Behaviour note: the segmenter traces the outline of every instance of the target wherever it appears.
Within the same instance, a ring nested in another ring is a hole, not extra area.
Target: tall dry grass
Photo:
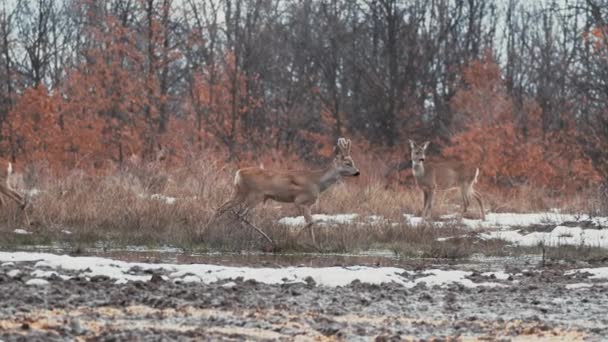
[[[26,226],[22,213],[11,203],[0,212],[0,244],[7,246],[19,243],[45,243],[57,241],[73,244],[101,243],[114,244],[172,245],[192,249],[239,250],[261,250],[266,243],[252,229],[230,216],[213,221],[215,210],[230,197],[235,167],[208,159],[192,158],[187,165],[167,171],[162,168],[149,169],[147,165],[138,165],[95,176],[76,171],[60,176],[54,175],[43,166],[34,168],[27,176],[29,187],[39,192],[31,197],[27,212],[32,225]],[[363,217],[377,215],[386,218],[388,222],[372,224],[363,222],[329,228],[320,226],[314,228],[323,251],[349,251],[376,248],[390,248],[403,255],[437,256],[448,257],[471,253],[480,248],[465,239],[439,243],[436,238],[463,234],[464,230],[459,226],[437,228],[432,225],[409,227],[404,223],[403,213],[418,214],[422,205],[422,195],[406,177],[405,185],[387,186],[380,162],[372,156],[357,155],[355,159],[362,173],[361,177],[345,180],[321,195],[318,203],[313,208],[313,213],[355,213]],[[521,212],[545,210],[558,207],[577,212],[588,212],[592,190],[572,195],[551,193],[545,189],[526,187],[505,191],[494,190],[481,186],[487,209],[497,212]],[[298,251],[317,250],[312,245],[308,233],[277,224],[278,218],[297,215],[292,204],[269,202],[255,210],[251,219],[278,243],[279,248],[286,251]],[[438,194],[434,209],[435,216],[460,212],[459,197],[457,191]],[[11,232],[16,228],[24,228],[34,233],[26,236],[17,236]]]

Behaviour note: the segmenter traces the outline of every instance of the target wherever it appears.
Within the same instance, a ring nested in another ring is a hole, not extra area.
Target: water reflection
[[[251,253],[228,253],[222,252],[200,253],[190,253],[177,248],[168,247],[158,248],[148,248],[140,246],[113,249],[104,247],[94,247],[77,250],[71,247],[51,246],[30,246],[17,249],[22,251],[43,252],[87,256],[96,256],[131,262],[162,263],[191,264],[210,264],[230,266],[267,267],[281,267],[296,266],[305,267],[360,266],[383,267],[398,267],[406,269],[454,267],[472,269],[503,268],[508,266],[515,267],[525,267],[538,266],[541,262],[541,255],[524,255],[513,257],[489,257],[481,255],[476,255],[466,259],[451,260],[443,259],[401,258],[389,250],[373,250],[352,254],[299,253],[291,254]]]

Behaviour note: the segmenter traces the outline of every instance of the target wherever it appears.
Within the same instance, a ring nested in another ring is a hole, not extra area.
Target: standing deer
[[[233,208],[241,206],[246,210],[252,209],[257,205],[270,199],[278,202],[293,203],[303,215],[306,223],[305,228],[309,228],[314,245],[317,244],[312,226],[314,222],[311,213],[311,207],[317,200],[319,195],[341,179],[342,177],[359,176],[360,172],[356,167],[351,155],[351,143],[350,139],[339,138],[335,150],[336,155],[332,164],[322,170],[290,170],[280,171],[254,167],[244,168],[237,171],[234,180],[235,190],[232,198],[225,203],[218,209],[216,217]]]
[[[27,203],[24,197],[12,188],[11,184],[13,178],[17,177],[17,174],[12,163],[8,161],[2,159],[0,162],[0,205],[5,206],[6,204],[4,196],[16,202],[24,213]],[[27,223],[29,224],[29,220],[26,213],[25,218]]]
[[[481,219],[485,221],[485,216],[482,198],[480,194],[473,187],[477,183],[479,172],[479,168],[474,168],[461,162],[454,162],[450,161],[441,163],[425,162],[425,152],[430,143],[428,140],[419,147],[414,141],[409,140],[411,150],[412,168],[414,177],[419,188],[423,191],[424,197],[424,203],[422,215],[423,218],[431,214],[433,197],[436,190],[447,190],[455,188],[460,188],[463,203],[462,212],[466,214],[470,201],[470,197],[473,196],[479,204]]]

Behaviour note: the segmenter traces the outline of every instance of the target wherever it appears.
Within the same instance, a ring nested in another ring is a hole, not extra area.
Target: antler
[[[342,155],[345,156],[350,156],[351,148],[351,141],[350,139],[346,139],[342,137],[338,139],[337,146],[337,152]]]

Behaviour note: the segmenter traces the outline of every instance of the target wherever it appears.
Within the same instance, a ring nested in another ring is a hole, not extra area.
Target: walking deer
[[[279,202],[294,203],[304,217],[306,224],[305,228],[309,228],[313,242],[316,245],[315,235],[312,226],[314,222],[311,213],[311,207],[317,200],[320,194],[344,177],[359,176],[360,172],[357,168],[351,156],[351,143],[350,139],[339,138],[335,150],[335,157],[331,165],[319,170],[287,170],[283,171],[252,167],[240,169],[236,173],[234,181],[235,190],[232,198],[225,203],[218,209],[216,217],[238,206],[242,206],[246,210],[252,209],[257,205],[270,199]]]
[[[430,143],[428,140],[419,147],[414,141],[410,140],[412,167],[414,177],[419,188],[423,191],[424,199],[424,205],[422,214],[423,218],[431,214],[433,197],[436,190],[446,190],[456,188],[460,189],[463,204],[462,209],[463,214],[467,212],[471,196],[475,198],[479,205],[481,219],[485,221],[485,216],[483,202],[481,195],[474,189],[474,185],[478,182],[479,168],[475,168],[461,162],[455,162],[451,161],[435,163],[431,162],[425,162],[425,152]]]
[[[25,208],[27,203],[24,197],[12,188],[12,179],[17,176],[13,163],[5,160],[0,160],[0,205],[5,206],[6,204],[4,196],[12,200],[18,204],[21,210],[25,212]],[[27,222],[29,223],[29,219],[25,216]]]

